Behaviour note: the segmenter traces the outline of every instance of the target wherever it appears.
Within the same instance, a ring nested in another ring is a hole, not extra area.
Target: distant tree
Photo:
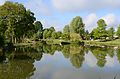
[[[46,39],[47,37],[48,29],[45,29],[43,32],[43,39]]]
[[[85,39],[88,40],[90,39],[90,35],[88,30],[86,30],[85,35]]]
[[[74,17],[70,24],[70,33],[75,33],[79,34],[82,38],[83,39],[84,39],[85,31],[85,24],[83,22],[81,17],[80,16],[76,16],[75,19]]]
[[[53,32],[55,31],[55,28],[54,27],[50,27],[49,30]]]
[[[69,34],[70,32],[69,25],[65,25],[65,27],[63,29],[63,33]]]
[[[62,39],[69,40],[70,40],[70,34],[63,33],[62,35]]]
[[[70,40],[73,41],[80,40],[81,38],[79,34],[75,33],[71,33],[70,36]]]
[[[59,30],[57,33],[56,31],[57,37],[57,39],[61,38],[62,34],[61,30],[60,32]]]
[[[113,37],[115,33],[114,31],[115,31],[113,27],[109,28],[107,32],[108,32],[108,35],[109,39],[113,40]]]
[[[40,21],[36,21],[34,24],[35,28],[35,37],[39,39],[42,39],[43,37],[43,26],[41,22]]]
[[[38,31],[42,32],[43,30],[43,26],[41,22],[40,21],[36,21],[34,24],[35,28],[35,32],[39,32]]]
[[[57,33],[56,32],[52,32],[51,37],[52,39],[56,39],[57,37]]]
[[[120,38],[120,24],[119,26],[116,33],[119,38]]]
[[[94,37],[97,39],[99,39],[104,40],[102,39],[106,40],[106,38],[108,35],[106,30],[106,26],[107,26],[104,20],[103,19],[99,19],[101,20],[98,20],[97,25],[98,23],[98,27],[94,29]]]
[[[94,28],[92,32],[93,34],[94,39],[99,39],[100,37],[99,33],[99,29],[98,28]]]

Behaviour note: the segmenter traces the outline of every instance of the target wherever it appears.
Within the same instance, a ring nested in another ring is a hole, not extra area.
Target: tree
[[[99,33],[99,32],[98,28],[94,28],[96,29],[92,29],[94,30],[92,31],[94,39],[99,39],[100,38]]]
[[[113,27],[109,28],[107,32],[108,32],[109,39],[112,40],[113,40],[114,32],[115,31]]]
[[[86,30],[85,35],[85,39],[88,40],[90,39],[90,35],[88,30]]]
[[[48,29],[45,29],[43,33],[43,38],[46,39],[47,37]]]
[[[120,24],[119,26],[116,33],[119,38],[120,38]]]
[[[38,32],[38,31],[42,32],[43,30],[43,26],[41,22],[40,21],[36,21],[34,24],[35,28],[35,31]]]
[[[51,37],[52,39],[56,39],[57,37],[57,33],[56,32],[52,32]]]
[[[69,40],[70,40],[70,34],[65,34],[67,33],[63,34],[65,33],[62,34],[62,39]]]
[[[56,31],[57,37],[57,39],[61,38],[62,34],[61,30],[60,32],[59,30],[57,33]]]
[[[50,27],[49,30],[53,32],[55,31],[55,28],[54,27]]]
[[[63,33],[69,34],[70,32],[69,25],[65,25],[64,30],[63,28]]]
[[[42,40],[43,36],[43,26],[41,22],[39,21],[37,21],[34,23],[36,36],[37,38],[41,38]]]
[[[103,19],[99,19],[101,20],[98,20],[97,25],[98,23],[98,27],[94,29],[94,35],[95,39],[99,39],[104,40],[102,39],[106,40],[106,38],[108,35],[106,30],[106,26],[107,26],[104,20]]]
[[[33,14],[30,10],[26,10],[26,8],[21,4],[15,3],[8,1],[6,1],[4,5],[0,6],[0,27],[1,27],[0,29],[4,33],[5,37],[5,38],[9,38],[10,42],[15,43],[16,40],[19,41],[25,36],[27,37],[28,35],[28,37],[31,36],[31,33],[32,35],[35,29],[33,24],[35,20],[34,13]],[[4,28],[5,29],[1,29],[3,26]]]
[[[4,37],[0,35],[0,48],[5,46],[3,45],[5,44],[4,41]]]
[[[85,31],[85,27],[84,29],[85,25],[83,22],[81,17],[79,16],[75,16],[77,17],[73,18],[72,22],[70,24],[70,33],[75,33],[79,34],[82,38],[83,39],[84,39]]]

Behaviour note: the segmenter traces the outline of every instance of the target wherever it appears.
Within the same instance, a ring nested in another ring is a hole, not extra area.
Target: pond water
[[[85,47],[74,45],[66,45],[62,46],[58,45],[41,45],[37,46],[17,47],[16,48],[10,51],[11,50],[7,50],[4,52],[0,52],[0,79],[120,79],[120,48],[116,49],[109,47],[99,48],[101,47]]]

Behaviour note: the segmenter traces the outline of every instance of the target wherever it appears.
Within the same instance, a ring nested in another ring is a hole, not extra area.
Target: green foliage
[[[35,32],[39,32],[37,31],[42,32],[43,32],[43,26],[41,22],[40,21],[36,21],[34,24],[35,28]]]
[[[46,39],[47,38],[46,34],[47,36],[48,30],[49,29],[45,29],[43,33],[43,38]]]
[[[98,23],[98,27],[93,30],[94,35],[93,33],[95,39],[99,39],[104,40],[102,39],[106,40],[106,38],[108,35],[106,29],[106,24],[104,20],[103,19],[99,19],[101,20],[98,20],[97,25]]]
[[[30,37],[28,36],[31,36],[28,34],[32,34],[34,32],[34,28],[35,29],[33,24],[35,20],[34,14],[29,10],[25,10],[27,9],[21,4],[11,2],[7,1],[4,5],[0,6],[0,29],[2,33],[3,34],[4,34],[6,38],[10,38],[8,39],[13,43],[15,42],[15,38],[18,42],[19,41],[21,37],[26,36]]]
[[[70,40],[76,41],[74,40],[80,40],[81,38],[79,34],[75,33],[71,33],[70,36]]]
[[[92,50],[93,55],[96,57],[97,61],[98,59],[97,65],[100,67],[104,67],[104,66],[106,62],[106,58],[105,58],[107,54],[106,50],[105,50],[101,48],[95,48],[93,49]]]
[[[120,38],[120,24],[119,26],[116,33],[119,38]]]
[[[100,29],[105,29],[106,27],[104,26],[107,26],[104,20],[102,19],[101,19],[97,21],[98,26],[102,28]]]
[[[70,24],[70,33],[74,33],[81,34],[79,35],[83,38],[81,39],[84,39],[85,30],[84,26],[85,28],[85,24],[83,22],[81,17],[79,16],[75,16],[77,17],[73,18],[72,22]]]
[[[56,32],[52,32],[52,36],[51,34],[52,39],[56,39],[57,37],[57,33]]]
[[[52,38],[52,33],[56,31],[55,30],[54,27],[51,27],[47,29],[44,29],[43,36],[44,39],[48,39]],[[56,36],[57,38],[57,35]]]
[[[63,29],[63,33],[69,34],[70,32],[69,25],[65,25],[65,27]]]
[[[63,32],[59,31],[57,33],[56,31],[57,37],[57,39],[61,39],[62,33]]]
[[[53,32],[55,31],[55,28],[54,27],[50,27],[49,30]]]
[[[4,47],[5,43],[4,41],[4,37],[0,35],[0,47]]]
[[[85,35],[85,39],[88,40],[90,39],[90,35],[88,30],[86,30]]]
[[[62,37],[62,39],[69,40],[70,40],[70,34],[64,34],[63,32]]]
[[[113,27],[112,27],[107,30],[109,39],[112,40],[113,40],[113,37],[115,33],[114,31],[115,31]]]

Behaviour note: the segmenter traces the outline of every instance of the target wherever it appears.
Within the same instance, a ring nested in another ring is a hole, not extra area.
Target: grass
[[[120,47],[120,39],[117,39],[112,41],[100,42],[101,41],[93,40],[93,41],[90,41],[90,40],[79,40],[81,42],[82,41],[85,42],[85,45],[90,45],[90,46],[117,46]],[[74,44],[74,42],[69,40],[62,40],[62,39],[43,39],[42,41],[45,41],[47,44],[61,44],[61,42],[67,42],[72,44],[73,43]],[[37,45],[38,44],[44,43],[40,41],[34,41],[29,43],[18,43],[18,44],[14,44],[15,46],[27,46],[27,45]],[[76,45],[77,43],[75,43]],[[76,42],[76,41],[75,41]]]
[[[86,45],[101,46],[120,46],[120,39],[115,39],[117,40],[103,42],[95,41],[96,40],[92,41],[84,41]]]

